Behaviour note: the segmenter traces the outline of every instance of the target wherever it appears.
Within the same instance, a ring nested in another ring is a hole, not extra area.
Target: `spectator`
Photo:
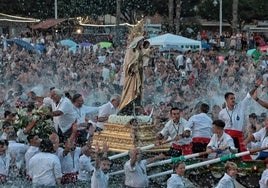
[[[62,175],[61,172],[61,166],[58,157],[53,154],[54,152],[53,145],[51,141],[49,140],[42,140],[40,144],[40,150],[41,152],[35,155],[30,159],[29,164],[29,174],[32,179],[33,186],[53,186],[60,185]]]
[[[237,173],[237,165],[233,162],[227,161],[225,165],[225,173],[223,177],[221,179],[218,184],[215,188],[227,188],[225,187],[231,188],[235,188],[235,183],[234,183]]]

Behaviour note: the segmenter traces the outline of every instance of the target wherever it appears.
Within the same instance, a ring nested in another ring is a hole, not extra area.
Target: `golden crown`
[[[130,29],[130,32],[128,38],[128,44],[132,42],[134,38],[143,36],[144,34],[144,21],[143,19],[139,21],[138,21],[136,25],[132,25]]]

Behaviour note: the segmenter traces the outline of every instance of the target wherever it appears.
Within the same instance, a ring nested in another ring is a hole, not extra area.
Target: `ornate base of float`
[[[102,132],[94,135],[93,140],[94,143],[99,142],[99,143],[106,142],[108,143],[110,152],[111,151],[118,152],[123,152],[128,151],[133,148],[136,147],[141,147],[146,146],[152,144],[154,144],[156,139],[156,133],[155,126],[151,125],[140,125],[136,126],[130,125],[126,125],[107,123],[103,125],[105,126],[105,128]],[[166,144],[165,145],[157,146],[147,151],[152,152],[160,152],[167,151],[169,150],[169,146],[170,145]]]

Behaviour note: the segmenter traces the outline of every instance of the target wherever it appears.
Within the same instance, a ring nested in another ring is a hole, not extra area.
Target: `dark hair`
[[[264,163],[267,164],[268,162],[268,156],[266,159],[265,157]]]
[[[5,119],[8,115],[12,114],[12,112],[8,110],[7,109],[4,113],[4,117]]]
[[[4,121],[2,125],[2,129],[6,129],[4,128],[11,126],[11,123],[8,121]]]
[[[144,47],[148,44],[150,44],[150,42],[146,40],[145,40],[143,44],[143,48]]]
[[[30,140],[34,138],[35,135],[33,134],[29,134],[27,137],[28,142],[30,142]]]
[[[179,110],[179,111],[181,110],[177,107],[172,107],[170,111],[171,114],[173,112],[171,111]]]
[[[72,100],[73,103],[77,101],[77,99],[81,97],[82,95],[78,93],[77,93],[73,95]]]
[[[202,112],[207,114],[208,113],[210,108],[208,104],[204,103],[203,102],[200,106],[200,108]]]
[[[54,87],[50,87],[50,91],[51,91],[56,88]]]
[[[181,161],[177,162],[173,165],[173,171],[175,171],[177,167],[181,164],[184,164],[185,166],[185,163]]]
[[[226,100],[230,95],[234,95],[235,94],[231,92],[227,92],[227,94],[226,92],[224,96],[225,98]]]
[[[65,98],[66,97],[71,100],[72,100],[72,97],[70,93],[68,92],[63,93],[65,94]]]
[[[110,166],[114,165],[113,164],[111,160],[107,157],[102,157],[101,156],[100,161],[108,161],[112,164]]]
[[[255,113],[251,113],[250,115],[249,113],[249,118],[257,119],[257,115]]]
[[[41,141],[40,146],[40,151],[42,152],[46,152],[51,153],[55,152],[53,147],[53,143],[48,139],[45,139]]]
[[[215,122],[214,120],[212,124],[218,127],[224,128],[225,126],[225,122],[221,120],[215,120]]]
[[[8,146],[9,142],[6,140],[0,140],[0,145],[7,146]]]

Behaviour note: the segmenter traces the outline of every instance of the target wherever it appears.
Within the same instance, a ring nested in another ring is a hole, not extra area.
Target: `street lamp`
[[[222,0],[219,0],[220,5],[219,10],[219,23],[220,21],[219,26],[219,35],[222,36]],[[218,0],[214,0],[213,3],[214,6],[217,6],[218,2]]]

